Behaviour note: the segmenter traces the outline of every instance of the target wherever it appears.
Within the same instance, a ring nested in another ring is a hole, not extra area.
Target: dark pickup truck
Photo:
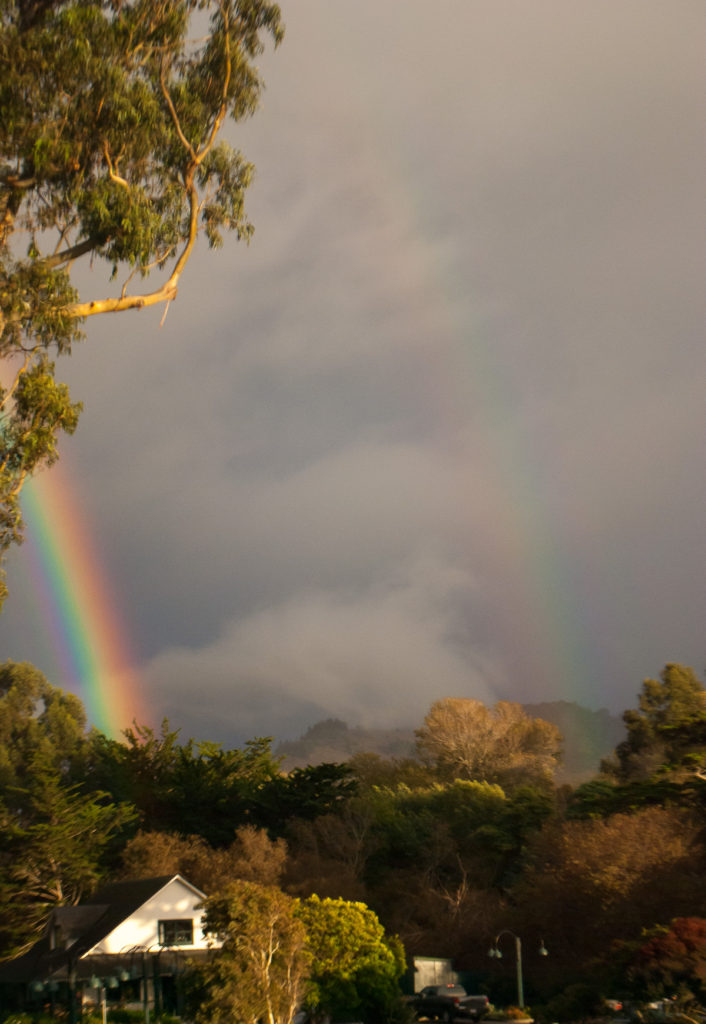
[[[468,995],[462,986],[455,984],[446,984],[425,987],[411,999],[417,1018],[438,1019],[449,1023],[458,1018],[469,1020],[480,1020],[489,1012],[490,1006],[487,995]]]

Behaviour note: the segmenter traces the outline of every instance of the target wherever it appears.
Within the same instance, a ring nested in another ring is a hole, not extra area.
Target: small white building
[[[460,976],[453,970],[452,960],[447,958],[418,956],[413,956],[412,961],[412,975],[413,989],[415,993],[430,985],[457,984]]]

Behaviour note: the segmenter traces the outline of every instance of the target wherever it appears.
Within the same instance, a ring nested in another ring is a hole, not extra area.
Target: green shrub
[[[585,983],[577,983],[568,987],[560,994],[554,997],[546,1006],[546,1015],[549,1020],[558,1022],[569,1021],[579,1021],[599,1015],[604,1008],[601,997],[594,987]]]
[[[107,1018],[110,1024],[140,1024],[144,1019],[144,1011],[140,1009],[132,1009],[125,1007],[116,1007],[108,1010]]]

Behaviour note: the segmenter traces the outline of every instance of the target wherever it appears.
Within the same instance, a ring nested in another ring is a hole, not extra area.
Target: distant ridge
[[[557,701],[523,705],[526,712],[533,717],[541,718],[557,726],[563,736],[563,762],[557,774],[557,781],[575,784],[586,780],[598,772],[601,760],[612,754],[617,744],[625,738],[625,728],[621,717],[610,713],[607,709],[591,710],[573,702]]]
[[[562,733],[564,756],[556,777],[556,782],[575,784],[585,781],[597,773],[602,759],[610,755],[616,746],[624,737],[624,728],[621,718],[604,709],[594,711],[567,700],[522,705],[529,716],[541,718],[556,725]],[[328,762],[345,762],[357,753],[374,753],[385,758],[406,758],[415,756],[415,738],[413,729],[371,729],[350,725],[338,718],[328,718],[312,724],[299,739],[280,742],[275,753],[282,758],[285,770]]]
[[[299,739],[281,742],[275,751],[278,756],[284,756],[284,768],[288,769],[327,762],[344,762],[357,753],[376,753],[383,757],[396,758],[406,758],[415,756],[415,738],[413,729],[369,729],[350,725],[338,718],[329,718],[313,724]]]

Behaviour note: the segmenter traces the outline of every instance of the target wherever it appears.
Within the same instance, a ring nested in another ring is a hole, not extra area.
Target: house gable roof
[[[173,881],[179,881],[201,899],[206,898],[204,894],[189,883],[179,874],[114,883],[100,889],[90,897],[90,900],[81,903],[78,907],[100,906],[104,908],[102,913],[95,921],[76,941],[76,951],[79,956],[89,951],[147,902]]]
[[[0,966],[0,981],[17,981],[34,978],[40,975],[49,976],[58,968],[66,966],[68,957],[74,964],[141,908],[146,903],[172,882],[178,882],[200,900],[206,899],[204,894],[179,874],[115,883],[105,886],[77,906],[57,907],[53,912],[43,936],[27,953]],[[61,929],[65,943],[64,949],[52,949],[53,930],[57,925]]]

